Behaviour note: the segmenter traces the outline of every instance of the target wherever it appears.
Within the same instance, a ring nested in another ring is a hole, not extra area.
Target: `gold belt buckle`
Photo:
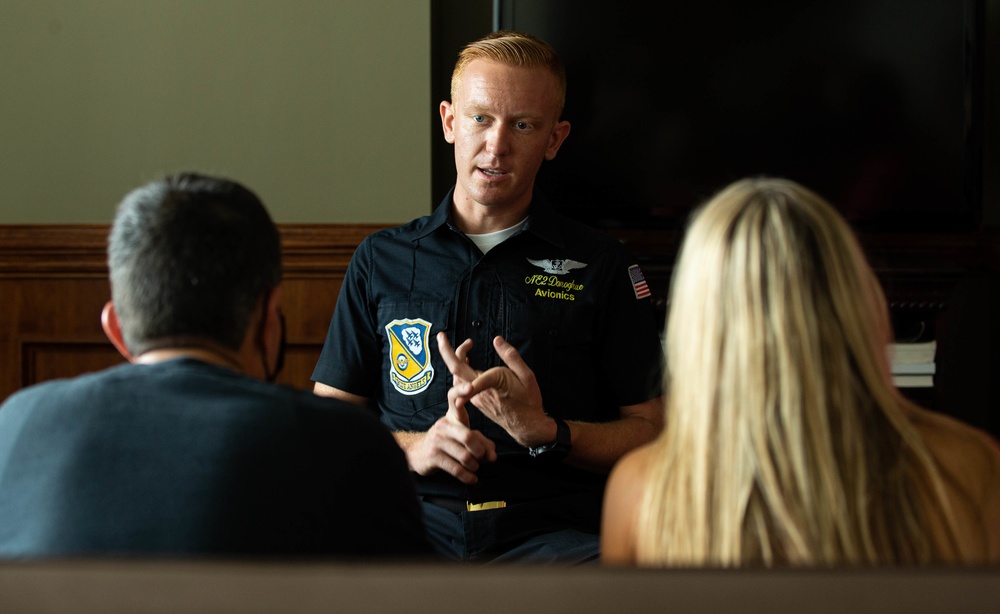
[[[468,502],[466,503],[467,511],[471,512],[502,508],[506,507],[506,501],[488,501],[486,502],[476,503]]]

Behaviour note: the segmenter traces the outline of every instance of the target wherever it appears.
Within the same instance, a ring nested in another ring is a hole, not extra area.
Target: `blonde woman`
[[[819,196],[789,180],[752,178],[731,184],[697,212],[685,237],[671,289],[666,342],[666,428],[657,440],[623,457],[610,476],[602,523],[602,562],[614,565],[669,566],[808,566],[1000,562],[1000,446],[986,434],[946,416],[921,409],[903,398],[892,383],[886,350],[891,332],[885,297],[854,236],[842,217]]]

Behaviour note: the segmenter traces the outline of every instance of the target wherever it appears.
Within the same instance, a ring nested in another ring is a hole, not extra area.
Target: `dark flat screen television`
[[[784,176],[801,182],[835,203],[857,229],[878,232],[964,232],[976,229],[983,215],[982,189],[984,54],[984,0],[743,0],[637,2],[570,0],[493,0],[494,29],[515,29],[537,34],[554,45],[566,62],[569,84],[565,114],[574,128],[555,160],[544,163],[537,185],[566,214],[602,227],[681,228],[692,208],[729,182],[744,176]]]

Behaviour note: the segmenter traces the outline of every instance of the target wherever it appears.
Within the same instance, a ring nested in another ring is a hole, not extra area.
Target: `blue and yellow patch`
[[[424,391],[432,381],[434,374],[428,342],[431,323],[418,318],[395,320],[384,326],[390,343],[389,353],[390,358],[389,371],[390,382],[397,391],[405,395],[414,395]]]

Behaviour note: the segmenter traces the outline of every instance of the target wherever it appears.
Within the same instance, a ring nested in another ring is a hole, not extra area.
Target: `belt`
[[[422,496],[424,502],[430,503],[444,508],[455,513],[465,512],[473,512],[496,509],[507,507],[507,501],[501,501],[472,502],[457,498],[434,496]]]

